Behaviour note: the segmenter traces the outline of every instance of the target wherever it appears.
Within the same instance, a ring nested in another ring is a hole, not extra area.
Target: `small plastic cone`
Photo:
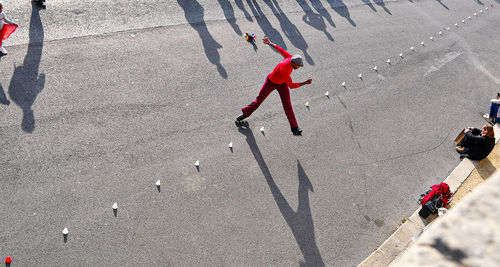
[[[471,16],[468,16],[468,19],[471,19]]]
[[[474,16],[477,16],[477,13],[474,13]]]
[[[360,78],[362,78],[362,74],[360,73],[358,76],[358,78],[362,79]]]
[[[414,50],[414,48],[413,46],[410,48],[413,52]]]
[[[200,164],[198,159],[195,163],[195,167],[196,165],[198,167]]]
[[[158,179],[156,182],[156,186],[160,186],[161,184],[160,180]]]
[[[344,87],[346,87],[346,82],[342,82],[341,86],[342,85]]]
[[[329,92],[327,91],[325,94],[325,96],[329,96]]]
[[[457,27],[458,27],[458,23],[453,24]]]
[[[483,13],[483,10],[480,10],[480,13]]]
[[[112,206],[112,207],[115,211],[118,207],[117,203],[114,203]]]
[[[7,264],[9,264],[13,261],[12,260],[10,256],[7,256],[5,260],[6,265]]]
[[[403,57],[403,53],[400,53],[399,55],[402,59]]]
[[[486,7],[485,10],[488,10],[488,7]]]
[[[440,32],[438,32],[439,35],[443,35],[442,34],[441,30]]]
[[[448,27],[445,29],[448,31],[450,31],[450,28]]]
[[[62,235],[67,235],[69,231],[68,230],[67,228],[64,228],[62,232],[64,234]]]
[[[422,40],[421,45],[424,46],[424,42]]]
[[[305,102],[305,106],[308,107],[309,107],[309,102]]]
[[[492,9],[493,8],[493,4],[491,4]]]
[[[378,69],[377,65],[376,67],[375,65],[373,68],[374,71],[377,71]]]
[[[389,60],[388,58],[386,62],[389,64],[390,64],[391,60],[390,62],[390,58]]]
[[[232,148],[233,147],[233,143],[231,141],[228,145],[229,148]]]
[[[261,127],[260,130],[262,132],[264,132],[265,128],[264,130],[264,127]]]
[[[433,37],[432,36],[428,39],[433,40]]]
[[[462,23],[465,23],[465,20],[462,20]]]

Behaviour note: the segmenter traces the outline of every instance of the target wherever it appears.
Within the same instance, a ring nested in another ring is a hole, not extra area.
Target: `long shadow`
[[[448,10],[450,9],[445,5],[445,4],[440,1],[442,0],[435,0],[442,5],[442,6]]]
[[[7,105],[11,104],[10,103],[10,102],[7,98],[3,88],[1,84],[0,85],[0,104]]]
[[[314,61],[308,53],[307,51],[308,47],[307,43],[298,29],[288,18],[285,14],[281,9],[277,1],[275,0],[263,0],[269,6],[280,23],[281,28],[284,33],[292,44],[298,49],[302,50],[307,62],[311,65],[315,65]]]
[[[208,59],[212,64],[216,65],[218,71],[221,76],[225,79],[227,78],[227,73],[225,69],[220,62],[220,56],[218,50],[222,48],[222,47],[213,37],[208,30],[206,23],[204,21],[204,8],[195,0],[177,0],[178,4],[183,8],[185,15],[186,19],[193,29],[197,31],[202,41],[204,47],[205,53]]]
[[[227,0],[218,0],[219,3],[223,11],[225,17],[228,22],[231,26],[237,35],[242,35],[242,32],[239,27],[236,23],[236,19],[235,17],[234,10],[231,3]]]
[[[363,3],[368,6],[375,12],[377,12],[377,11],[374,7],[370,0],[362,0]]]
[[[243,0],[235,0],[235,3],[240,10],[244,13],[246,19],[249,21],[253,22],[253,20],[251,16],[248,12],[244,6],[243,2],[241,1]]]
[[[313,187],[309,179],[298,160],[297,159],[298,177],[299,181],[298,192],[298,207],[296,212],[292,209],[274,181],[269,169],[263,157],[257,144],[252,131],[248,126],[239,127],[239,132],[246,136],[246,140],[264,176],[276,203],[282,215],[290,228],[299,247],[303,255],[305,262],[301,262],[300,266],[325,266],[315,240],[314,225],[311,213],[309,199],[309,190],[314,193]]]
[[[330,3],[331,8],[335,10],[338,14],[348,20],[349,22],[352,26],[356,26],[356,23],[351,19],[349,11],[347,7],[342,1],[343,0],[328,0],[329,5]]]
[[[23,110],[22,126],[23,132],[32,133],[35,128],[35,121],[34,112],[32,108],[38,94],[43,90],[45,82],[45,74],[39,74],[39,68],[42,54],[44,37],[44,31],[39,12],[42,9],[33,3],[32,4],[32,12],[30,20],[29,33],[29,42],[27,51],[22,66],[15,66],[14,72],[9,87],[9,98]]]
[[[256,0],[246,0],[249,7],[259,26],[263,32],[265,36],[269,37],[271,41],[278,44],[282,47],[286,50],[287,50],[287,48],[281,35],[272,25],[267,18],[263,12],[260,6],[257,2]]]
[[[388,8],[386,6],[383,0],[374,0],[374,3],[383,8],[385,12],[391,15],[392,15],[392,14]]]
[[[296,0],[303,10],[305,14],[303,17],[303,21],[307,24],[316,29],[325,33],[325,34],[329,40],[334,41],[333,36],[326,30],[326,26],[325,19],[334,27],[336,27],[330,15],[323,6],[321,2],[316,0],[312,0],[311,3],[319,14],[316,14],[309,5],[306,0]]]

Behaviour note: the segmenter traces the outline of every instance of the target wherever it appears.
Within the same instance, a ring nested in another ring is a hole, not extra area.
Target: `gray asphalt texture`
[[[125,1],[107,0],[83,1],[49,0],[45,11],[21,1],[3,0],[5,14],[21,26],[4,44],[10,54],[0,59],[0,257],[12,256],[14,266],[299,266],[355,266],[379,246],[418,205],[416,200],[430,185],[440,182],[460,163],[452,141],[462,127],[484,125],[481,114],[487,112],[500,83],[500,20],[498,7],[478,13],[493,2],[481,0],[404,1],[256,0]],[[312,76],[314,83],[291,91],[292,103],[304,136],[292,136],[277,93],[273,93],[248,120],[249,126],[238,128],[232,123],[242,107],[254,99],[267,75],[282,57],[259,41],[254,46],[240,37],[244,32],[255,33],[259,39],[266,35],[291,53],[303,54],[307,65],[291,74],[297,82]],[[69,231],[66,241],[61,232],[66,226]],[[115,202],[119,205],[115,215],[111,207]],[[160,178],[161,188],[154,186]]]

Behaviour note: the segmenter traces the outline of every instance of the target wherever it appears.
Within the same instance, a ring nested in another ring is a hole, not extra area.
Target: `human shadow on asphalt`
[[[283,32],[292,44],[294,46],[302,51],[307,62],[311,65],[315,64],[313,60],[307,51],[308,45],[304,38],[298,29],[288,18],[280,7],[276,0],[263,0],[269,6],[280,23],[281,28]]]
[[[281,35],[272,25],[262,10],[260,6],[257,2],[256,0],[246,0],[249,7],[259,26],[263,32],[265,36],[269,37],[271,41],[278,44],[282,47],[286,50],[287,50],[287,48]]]
[[[0,85],[0,104],[7,105],[11,104],[10,103],[10,101],[8,100],[3,88],[1,84]]]
[[[385,6],[385,4],[383,0],[374,0],[374,3],[383,8],[385,12],[391,15],[392,15],[392,14],[389,9]]]
[[[356,23],[351,19],[349,11],[346,5],[340,0],[328,0],[329,5],[330,3],[331,8],[341,16],[348,20],[348,21],[352,26],[356,26]]]
[[[242,0],[235,0],[235,3],[240,10],[244,13],[245,17],[248,21],[253,22],[253,20],[251,16],[247,10],[246,9],[244,5]]]
[[[303,255],[305,262],[301,262],[300,266],[325,266],[316,243],[314,229],[314,225],[311,213],[309,199],[309,191],[314,192],[313,187],[307,175],[301,165],[299,160],[297,160],[298,176],[299,183],[298,190],[298,207],[296,213],[290,206],[286,199],[281,192],[275,182],[256,142],[253,132],[252,132],[247,123],[238,127],[239,132],[246,136],[246,140],[254,157],[258,164],[268,184],[269,188],[280,211],[289,226],[300,249]]]
[[[333,37],[326,29],[327,26],[325,22],[325,18],[331,26],[336,27],[334,23],[330,14],[319,0],[311,0],[311,4],[318,13],[315,13],[314,11],[306,0],[296,0],[301,7],[305,14],[303,17],[303,21],[307,24],[316,29],[323,32],[330,41],[334,41]]]
[[[227,0],[218,0],[219,3],[223,11],[225,17],[227,21],[231,26],[237,35],[242,35],[242,32],[238,25],[236,24],[236,20],[234,12],[234,10],[231,3]]]
[[[178,4],[183,8],[185,15],[186,19],[193,29],[197,31],[202,41],[205,53],[210,63],[216,65],[218,71],[221,76],[225,79],[227,78],[227,73],[225,69],[220,62],[220,55],[217,49],[221,49],[222,47],[213,37],[208,30],[208,28],[204,20],[204,8],[195,0],[177,0]]]
[[[443,4],[441,0],[435,0],[445,8],[448,10],[450,9],[444,4],[444,2]]]
[[[44,31],[39,12],[42,9],[32,2],[32,10],[29,29],[29,42],[27,51],[22,66],[15,66],[14,72],[9,87],[9,98],[23,110],[22,126],[23,132],[32,133],[35,127],[35,121],[34,112],[32,108],[38,94],[43,90],[45,82],[45,74],[39,74],[39,68],[42,54],[44,37]]]

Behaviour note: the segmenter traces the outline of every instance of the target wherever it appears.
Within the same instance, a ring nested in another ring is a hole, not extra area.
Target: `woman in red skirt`
[[[5,55],[8,54],[6,50],[2,45],[3,40],[6,40],[18,27],[18,25],[11,21],[6,18],[4,13],[3,12],[3,7],[1,3],[0,4],[0,52]]]

